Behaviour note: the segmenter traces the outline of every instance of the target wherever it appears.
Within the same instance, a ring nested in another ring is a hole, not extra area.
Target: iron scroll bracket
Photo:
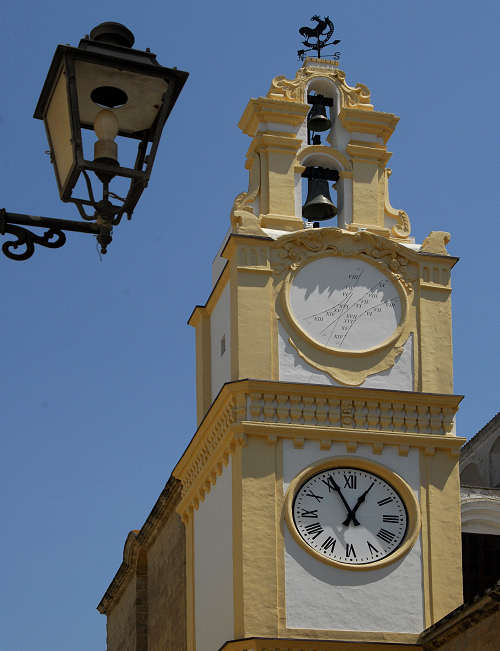
[[[1,248],[4,255],[10,259],[20,261],[29,259],[34,254],[36,245],[52,248],[60,248],[66,243],[66,235],[65,231],[85,233],[99,237],[107,226],[96,223],[88,223],[8,212],[4,209],[0,209],[0,236],[12,235],[16,238],[4,241]],[[42,235],[32,231],[32,228],[42,229],[45,231]]]

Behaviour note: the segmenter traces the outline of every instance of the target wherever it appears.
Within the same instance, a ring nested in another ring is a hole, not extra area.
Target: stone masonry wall
[[[177,514],[173,511],[147,552],[148,568],[148,651],[164,651],[168,649],[179,651],[186,651],[186,592],[185,569],[185,539],[184,526]]]

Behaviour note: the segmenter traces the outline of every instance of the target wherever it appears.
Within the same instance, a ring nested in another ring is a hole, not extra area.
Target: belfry
[[[275,77],[266,95],[249,101],[238,126],[251,139],[245,162],[249,177],[248,189],[235,198],[227,234],[213,262],[213,289],[205,304],[196,306],[188,322],[196,332],[197,430],[143,527],[127,536],[123,563],[98,607],[108,618],[108,651],[217,651],[372,649],[422,649],[420,634],[462,603],[458,455],[464,439],[455,436],[455,417],[461,397],[453,394],[450,274],[457,260],[446,251],[449,233],[434,230],[420,245],[412,238],[408,213],[390,206],[387,144],[399,120],[394,114],[376,110],[365,84],[350,85],[335,59],[305,58],[294,79]]]

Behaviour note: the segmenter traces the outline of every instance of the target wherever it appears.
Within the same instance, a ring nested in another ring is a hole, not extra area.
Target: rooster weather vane
[[[321,55],[321,49],[331,45],[336,45],[342,41],[336,39],[329,42],[329,39],[333,36],[334,30],[334,24],[327,15],[322,19],[317,15],[313,15],[310,21],[314,21],[318,24],[313,28],[304,26],[298,30],[300,35],[306,39],[301,43],[307,47],[307,49],[301,49],[297,51],[299,59],[303,60],[306,53],[315,50],[319,59]],[[335,52],[332,56],[334,60],[340,59],[340,52]],[[310,39],[316,39],[316,43],[310,41]]]

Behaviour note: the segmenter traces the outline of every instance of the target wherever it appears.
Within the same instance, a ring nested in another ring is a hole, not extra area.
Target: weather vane
[[[317,57],[320,58],[321,54],[321,49],[331,45],[336,45],[342,41],[338,40],[328,41],[333,36],[334,30],[334,24],[327,15],[322,19],[316,14],[310,19],[318,24],[314,28],[303,26],[298,30],[300,35],[306,39],[302,43],[308,48],[298,50],[297,52],[299,59],[303,60],[306,53],[313,50],[317,52]],[[335,52],[331,55],[334,60],[340,59],[340,52]],[[310,39],[316,39],[316,43],[310,41]]]

